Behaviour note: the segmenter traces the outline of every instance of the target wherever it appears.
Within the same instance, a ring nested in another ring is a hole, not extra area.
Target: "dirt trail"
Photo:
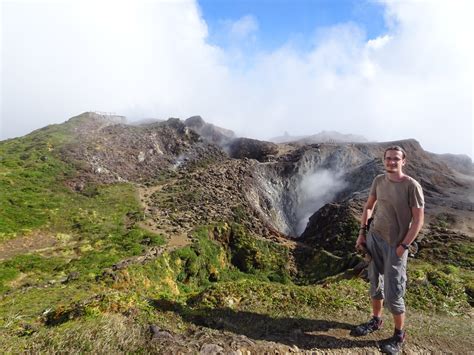
[[[353,337],[351,332],[355,325],[368,319],[364,311],[343,311],[337,314],[330,313],[322,315],[320,319],[304,318],[275,318],[251,312],[223,312],[200,317],[198,322],[193,321],[185,336],[164,330],[155,338],[161,342],[157,346],[157,352],[192,354],[208,346],[213,349],[213,353],[289,354],[293,353],[302,354],[381,354],[380,346],[393,334],[393,321],[387,316],[386,323],[380,331],[363,337]],[[469,329],[456,318],[439,315],[428,315],[415,312],[410,314],[407,327],[408,338],[401,354],[425,354],[442,353],[465,354],[472,353],[473,342],[469,336]]]
[[[17,255],[35,251],[39,251],[53,247],[57,244],[58,241],[56,237],[50,234],[37,232],[37,233],[30,234],[22,236],[12,239],[0,243],[0,261],[8,259],[13,257]]]
[[[183,247],[191,243],[189,236],[184,232],[174,227],[171,223],[171,221],[165,218],[160,218],[158,224],[156,220],[157,216],[163,216],[152,202],[152,197],[154,193],[159,192],[167,185],[165,184],[146,187],[148,186],[138,186],[138,197],[141,205],[145,212],[145,220],[139,223],[138,225],[145,230],[164,236],[167,240],[167,244],[166,246],[168,250],[172,250]]]

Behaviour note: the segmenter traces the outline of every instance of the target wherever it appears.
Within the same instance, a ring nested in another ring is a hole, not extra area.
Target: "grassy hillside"
[[[289,269],[292,250],[287,246],[259,238],[233,222],[196,226],[191,245],[175,250],[167,249],[165,241],[170,235],[158,235],[138,227],[144,213],[137,198],[137,187],[129,183],[102,185],[89,184],[80,192],[73,191],[66,182],[78,174],[77,165],[61,160],[61,148],[75,140],[73,123],[46,127],[22,138],[0,142],[0,348],[7,352],[39,351],[58,352],[161,352],[168,343],[177,351],[182,347],[197,350],[205,343],[202,331],[214,344],[229,338],[240,344],[237,334],[252,339],[250,348],[278,346],[268,343],[277,341],[282,346],[309,349],[326,344],[324,349],[355,347],[367,350],[376,345],[369,342],[352,343],[347,334],[352,326],[369,312],[366,283],[360,278],[347,279],[341,274],[328,273],[330,255],[319,251],[307,260],[315,265],[304,265],[302,273],[296,274]],[[449,349],[466,350],[470,348],[469,331],[458,319],[470,321],[473,299],[473,273],[465,256],[461,265],[415,260],[410,263],[407,303],[413,314],[411,326],[413,336],[424,350]],[[152,341],[151,325],[171,334],[170,343]],[[323,332],[335,327],[342,330],[333,340],[309,334],[317,330]],[[439,344],[429,344],[430,336],[438,338]],[[428,321],[433,325],[429,330],[422,326]],[[298,336],[291,332],[299,329]]]

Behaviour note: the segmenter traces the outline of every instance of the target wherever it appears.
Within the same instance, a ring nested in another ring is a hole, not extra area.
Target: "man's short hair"
[[[392,145],[394,146],[389,146],[389,147],[385,149],[384,153],[384,157],[385,159],[386,152],[390,150],[393,150],[402,152],[402,156],[404,160],[406,158],[406,154],[405,150],[401,147],[397,145]]]

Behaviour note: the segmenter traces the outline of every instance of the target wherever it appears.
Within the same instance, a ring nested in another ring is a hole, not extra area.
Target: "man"
[[[392,313],[395,326],[394,335],[382,347],[383,351],[392,354],[398,353],[401,349],[405,340],[405,308],[404,299],[406,280],[406,268],[408,249],[409,245],[414,241],[424,222],[424,200],[422,188],[416,180],[404,174],[402,169],[406,163],[406,153],[400,146],[391,146],[384,151],[384,167],[386,173],[378,176],[374,179],[369,195],[362,214],[360,232],[356,242],[356,249],[366,248],[372,259],[368,267],[370,284],[370,293],[372,304],[372,318],[366,323],[357,326],[354,330],[355,336],[363,336],[380,329],[382,325],[382,308],[383,304]],[[377,210],[367,235],[367,223],[372,214],[377,203]]]

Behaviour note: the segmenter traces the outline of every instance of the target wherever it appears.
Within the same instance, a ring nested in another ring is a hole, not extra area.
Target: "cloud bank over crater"
[[[304,40],[310,44],[303,47],[289,39],[282,39],[281,46],[269,50],[258,47],[259,19],[252,14],[225,22],[222,35],[228,36],[230,45],[225,49],[209,42],[210,34],[198,3],[190,0],[176,1],[71,1],[65,2],[2,1],[1,139],[21,135],[48,124],[61,122],[83,111],[96,110],[123,114],[133,119],[201,116],[207,121],[234,130],[240,135],[263,139],[280,135],[285,131],[298,135],[330,130],[363,135],[372,140],[415,138],[429,151],[473,154],[471,32],[470,15],[473,7],[469,1],[384,1],[387,32],[376,38],[367,38],[364,29],[355,23],[338,23],[331,27],[317,28]]]

